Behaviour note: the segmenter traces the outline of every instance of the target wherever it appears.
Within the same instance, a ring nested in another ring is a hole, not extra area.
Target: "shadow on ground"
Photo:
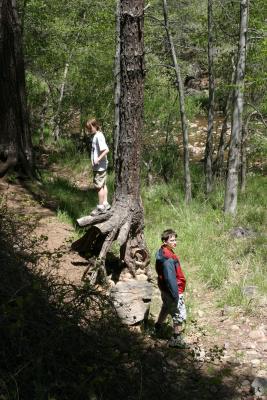
[[[48,208],[56,213],[59,210],[67,215],[70,219],[73,225],[75,226],[77,218],[89,214],[96,207],[97,199],[96,191],[94,189],[90,188],[83,190],[70,183],[67,179],[59,178],[59,177],[46,182],[40,183],[39,185],[33,184],[28,181],[20,182],[21,184],[41,206]]]
[[[37,247],[29,242],[30,231],[23,232],[22,224],[18,225],[20,232],[4,212],[0,220],[0,287],[1,309],[0,350],[0,398],[4,400],[11,399],[60,400],[111,399],[177,400],[181,395],[183,399],[234,399],[236,394],[233,387],[222,382],[226,372],[225,368],[219,368],[212,376],[206,372],[193,359],[187,351],[166,348],[165,342],[160,344],[147,335],[136,332],[122,325],[116,316],[112,305],[103,293],[85,283],[81,288],[64,283],[37,269],[38,259]],[[47,254],[47,260],[53,263],[53,257]],[[231,374],[231,367],[227,368],[227,375]]]

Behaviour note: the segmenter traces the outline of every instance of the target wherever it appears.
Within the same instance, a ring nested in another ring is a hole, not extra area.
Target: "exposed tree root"
[[[127,202],[116,201],[112,208],[109,212],[95,216],[89,216],[87,220],[88,229],[84,236],[72,244],[72,249],[79,252],[82,255],[88,254],[94,260],[87,269],[86,273],[92,268],[101,272],[105,281],[107,277],[105,267],[104,267],[107,254],[115,240],[120,244],[120,259],[123,266],[129,270],[133,277],[135,277],[137,268],[143,270],[145,274],[149,275],[149,270],[148,268],[150,260],[148,251],[144,243],[143,228],[143,218],[142,209],[140,203],[136,201],[131,203]],[[93,274],[92,280],[95,282],[97,275]]]

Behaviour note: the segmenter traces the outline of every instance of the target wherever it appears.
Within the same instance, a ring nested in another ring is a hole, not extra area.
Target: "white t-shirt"
[[[97,131],[93,136],[91,154],[91,160],[94,172],[95,171],[103,171],[107,169],[108,163],[107,156],[105,156],[101,159],[99,163],[95,165],[95,161],[99,156],[101,152],[107,149],[108,149],[105,138],[102,132],[101,131]]]

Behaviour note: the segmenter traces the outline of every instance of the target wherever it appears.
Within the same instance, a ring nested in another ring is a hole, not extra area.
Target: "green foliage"
[[[79,0],[74,3],[68,0],[63,4],[59,1],[30,0],[20,4],[24,19],[24,36],[25,54],[27,70],[27,86],[31,107],[32,115],[36,120],[40,119],[39,103],[41,84],[49,89],[49,95],[46,116],[47,122],[59,111],[60,115],[61,128],[72,119],[76,111],[80,112],[84,115],[91,114],[108,121],[112,113],[111,99],[113,88],[114,20],[114,1],[106,1],[100,8],[98,2]],[[59,109],[59,92],[64,81],[65,86],[62,104]],[[68,70],[65,82],[63,74],[68,63]]]

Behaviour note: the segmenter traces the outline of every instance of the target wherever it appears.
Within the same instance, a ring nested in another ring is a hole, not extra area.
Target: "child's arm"
[[[97,165],[103,157],[104,157],[108,154],[109,150],[108,148],[104,150],[100,153],[99,157],[97,157],[95,161],[95,165]]]
[[[163,273],[165,281],[171,295],[175,301],[178,301],[179,297],[178,287],[176,277],[175,263],[171,259],[167,259],[163,264]]]

